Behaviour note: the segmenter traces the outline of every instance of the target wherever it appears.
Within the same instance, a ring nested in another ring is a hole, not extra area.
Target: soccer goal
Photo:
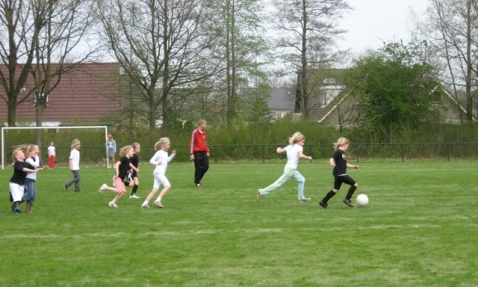
[[[5,159],[5,137],[6,131],[11,130],[44,130],[53,129],[57,130],[62,129],[103,129],[104,131],[104,138],[106,143],[108,133],[108,129],[107,126],[62,126],[60,127],[2,127],[1,140],[1,149],[2,161],[1,166],[2,164],[2,170],[4,169]],[[105,158],[108,159],[107,148],[105,145]],[[110,161],[106,160],[107,167],[109,168],[109,162]],[[24,143],[20,143],[18,144],[22,144]]]

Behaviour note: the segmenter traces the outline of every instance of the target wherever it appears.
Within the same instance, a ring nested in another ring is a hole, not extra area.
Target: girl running
[[[127,177],[129,171],[132,167],[130,160],[134,153],[134,149],[130,144],[121,148],[119,153],[120,159],[114,166],[116,170],[115,176],[113,178],[114,183],[114,187],[110,187],[106,184],[104,184],[99,188],[99,192],[104,192],[102,191],[108,190],[116,193],[116,196],[107,204],[111,207],[118,208],[117,201],[126,193],[126,189],[124,183],[124,178]]]
[[[346,152],[348,148],[350,143],[348,139],[341,137],[334,145],[336,149],[335,152],[329,161],[332,168],[333,166],[334,185],[333,189],[329,191],[323,199],[318,204],[324,208],[328,208],[328,202],[339,190],[343,182],[351,186],[348,191],[343,203],[350,207],[354,207],[351,202],[351,198],[358,186],[358,183],[353,180],[350,176],[346,174],[346,169],[349,168],[359,169],[359,165],[354,165],[347,163]]]
[[[154,182],[152,190],[145,200],[141,206],[143,208],[149,208],[149,202],[154,196],[158,190],[161,184],[164,186],[160,193],[158,197],[154,202],[154,205],[160,208],[164,207],[161,201],[162,199],[171,187],[171,185],[169,181],[165,175],[168,164],[176,155],[176,151],[174,149],[171,155],[168,156],[168,151],[170,147],[170,141],[168,137],[160,138],[158,142],[156,142],[154,147],[157,152],[153,156],[150,161],[150,163],[156,166],[153,174],[154,178]]]
[[[307,202],[311,200],[310,198],[304,196],[305,178],[297,171],[298,163],[300,158],[305,159],[312,160],[312,156],[307,156],[303,154],[303,146],[305,142],[305,136],[299,132],[295,132],[289,140],[289,145],[284,148],[280,147],[277,148],[277,153],[282,153],[286,152],[287,156],[287,162],[284,168],[283,174],[273,183],[267,187],[258,190],[256,196],[257,201],[259,202],[261,197],[266,195],[279,188],[291,178],[298,181],[298,198],[299,202]]]

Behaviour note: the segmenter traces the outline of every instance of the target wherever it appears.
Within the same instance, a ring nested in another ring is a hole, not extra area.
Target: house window
[[[326,90],[321,90],[320,92],[320,96],[321,106],[322,108],[327,106],[328,103],[327,98],[327,94]]]

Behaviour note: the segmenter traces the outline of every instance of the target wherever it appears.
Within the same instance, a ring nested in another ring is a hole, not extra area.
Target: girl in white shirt
[[[145,200],[141,206],[143,208],[149,208],[148,203],[154,196],[162,183],[163,187],[158,197],[154,202],[154,205],[160,208],[164,207],[162,204],[161,200],[171,187],[171,185],[169,181],[165,175],[168,163],[173,159],[176,154],[176,150],[173,150],[171,155],[168,156],[168,151],[170,147],[170,139],[165,137],[161,138],[156,142],[154,147],[157,152],[153,156],[150,161],[150,163],[156,166],[153,172],[154,182],[152,190]]]
[[[73,174],[73,179],[65,183],[63,183],[63,187],[65,191],[72,185],[74,184],[76,192],[80,192],[80,179],[81,181],[79,169],[80,171],[80,152],[79,152],[81,145],[80,141],[78,139],[74,139],[72,142],[71,146],[71,150],[69,158],[69,168],[70,170]]]
[[[36,198],[36,181],[37,175],[36,177],[37,171],[43,170],[43,167],[41,165],[39,155],[39,149],[38,145],[28,145],[26,151],[27,152],[25,162],[28,163],[35,168],[36,172],[28,172],[26,176],[25,183],[25,193],[22,199],[23,201],[27,202],[26,209],[26,213],[32,213],[31,208]]]
[[[287,153],[287,162],[284,168],[284,172],[275,182],[268,186],[264,188],[257,191],[256,198],[259,203],[261,197],[266,195],[279,188],[291,178],[298,181],[298,198],[299,202],[307,202],[311,200],[311,198],[305,197],[304,194],[305,179],[300,173],[297,169],[298,163],[300,158],[305,159],[312,160],[312,156],[307,156],[303,154],[303,146],[305,142],[305,136],[299,132],[295,132],[289,140],[289,144],[286,148],[278,147],[277,149],[277,153]]]

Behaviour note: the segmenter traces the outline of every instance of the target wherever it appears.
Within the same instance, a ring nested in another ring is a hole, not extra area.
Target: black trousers
[[[196,184],[200,184],[201,180],[209,168],[209,156],[208,158],[207,152],[193,152],[194,156],[195,172],[194,183]]]

